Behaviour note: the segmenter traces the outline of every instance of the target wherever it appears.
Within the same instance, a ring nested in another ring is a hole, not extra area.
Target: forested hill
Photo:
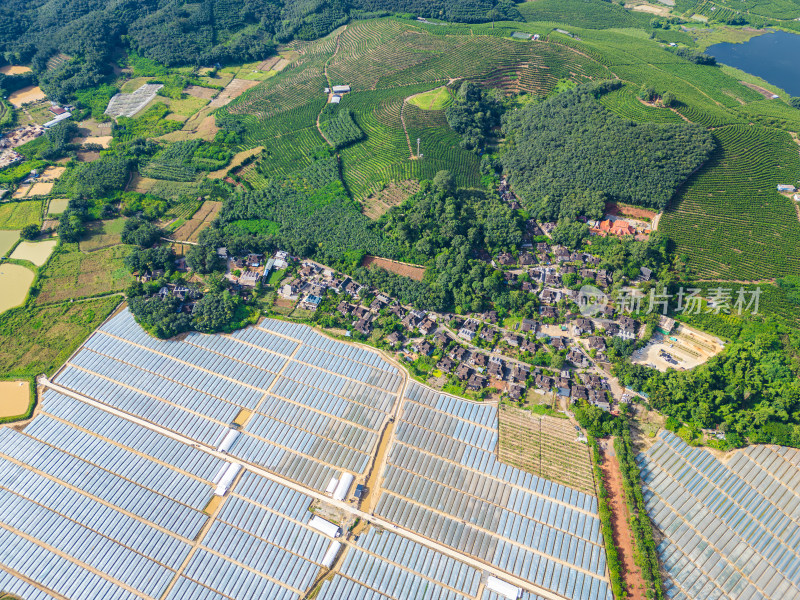
[[[679,185],[708,158],[716,145],[710,133],[699,125],[687,123],[671,124],[638,123],[616,116],[595,101],[597,97],[620,84],[616,83],[589,84],[507,114],[503,127],[511,148],[502,158],[504,168],[529,210],[539,219],[552,220],[569,215],[561,214],[561,200],[579,191],[605,194],[612,199],[662,211]]]
[[[353,19],[397,13],[412,13],[418,16],[464,22],[484,22],[492,19],[523,20],[511,0],[198,0],[3,0],[0,4],[0,51],[7,62],[32,63],[35,71],[42,73],[50,69],[43,82],[52,96],[64,96],[77,89],[98,84],[110,70],[109,61],[118,47],[127,45],[141,55],[167,65],[211,65],[215,63],[244,62],[267,58],[277,44],[296,39],[317,39]],[[67,55],[72,61],[50,60],[58,54]]]

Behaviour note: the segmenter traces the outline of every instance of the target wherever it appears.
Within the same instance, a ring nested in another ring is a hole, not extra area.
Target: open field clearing
[[[207,107],[212,109],[227,105],[230,102],[241,95],[246,91],[258,85],[260,81],[237,79],[233,79],[211,102]]]
[[[121,235],[126,218],[121,217],[113,220],[92,221],[86,224],[86,233],[80,242],[80,250],[84,252],[89,252],[117,245],[121,243]]]
[[[8,97],[8,101],[16,108],[20,108],[24,105],[43,100],[46,98],[45,93],[37,86],[27,86],[10,94]]]
[[[364,199],[363,206],[363,211],[365,215],[374,220],[378,218],[387,212],[392,208],[399,205],[406,199],[415,193],[419,190],[419,182],[415,180],[406,180],[408,181],[392,182],[388,183],[382,190],[372,193]]]
[[[663,539],[656,548],[667,576],[664,581],[667,595],[674,596],[681,592],[688,597],[698,597],[689,590],[706,589],[707,597],[722,597],[735,586],[741,592],[729,596],[733,598],[757,597],[770,598],[797,597],[800,589],[792,570],[797,560],[797,547],[790,540],[800,535],[800,527],[795,516],[800,497],[797,479],[800,466],[800,451],[784,447],[759,445],[735,451],[725,463],[709,451],[690,447],[673,433],[663,431],[653,446],[638,457],[643,483],[646,508],[654,527]],[[741,561],[743,555],[751,558]]]
[[[26,66],[14,65],[5,65],[0,68],[0,74],[7,75],[15,75],[27,73],[32,72],[30,68]]]
[[[680,325],[668,337],[660,333],[656,333],[647,345],[633,354],[632,361],[636,364],[644,364],[651,365],[663,372],[670,368],[688,370],[706,362],[712,357],[720,353],[724,348],[722,341],[711,335],[685,325]],[[665,353],[677,361],[677,365],[665,359]]]
[[[116,246],[95,251],[88,254],[80,251],[77,244],[67,244],[67,250],[54,257],[48,265],[42,277],[41,290],[37,298],[37,304],[49,304],[74,299],[109,293],[123,290],[133,279],[124,265],[124,258],[130,249],[125,246]]]
[[[36,242],[23,241],[18,244],[11,256],[12,259],[26,260],[38,266],[44,265],[47,261],[58,242],[57,240],[44,240],[46,241]]]
[[[19,265],[7,263],[0,263],[0,313],[4,312],[9,309],[20,305],[24,302],[31,284],[34,279],[34,272],[27,268]]]
[[[67,304],[54,305],[46,307],[22,307],[0,314],[0,370],[11,376],[32,376],[42,373],[53,373],[94,329],[102,322],[122,298],[111,297]]]
[[[216,171],[208,172],[207,177],[211,179],[221,179],[225,177],[229,171],[236,169],[246,160],[261,153],[265,149],[261,146],[240,152],[234,155],[229,164],[225,167]]]
[[[143,177],[138,173],[133,173],[129,182],[126,188],[126,191],[133,191],[144,194],[150,192],[152,188],[159,180]]]
[[[19,239],[20,230],[0,230],[0,257],[5,257],[8,251]]]
[[[452,99],[452,94],[447,87],[443,86],[433,90],[412,96],[407,99],[408,102],[424,110],[442,110],[449,105]]]
[[[589,494],[595,494],[595,488],[588,445],[576,441],[578,433],[569,420],[534,414],[519,408],[502,405],[499,411],[499,436],[498,457],[502,462],[532,473],[540,477],[558,482]]]
[[[171,238],[180,241],[187,241],[196,242],[202,230],[208,227],[217,216],[222,207],[222,202],[216,201],[205,201],[199,210],[184,224],[172,234]]]
[[[31,184],[26,184],[24,185],[20,185],[14,192],[11,197],[16,200],[22,199],[26,198],[32,186]]]
[[[361,265],[368,268],[372,266],[378,267],[396,274],[407,277],[420,282],[424,278],[425,268],[420,266],[403,263],[383,258],[367,255],[363,260]]]
[[[30,201],[14,202],[7,202],[0,205],[0,229],[21,229],[27,225],[32,224],[39,224],[41,220],[42,203],[39,199]]]
[[[639,207],[613,202],[607,202],[605,208],[605,214],[623,217],[629,217],[652,222],[658,214],[657,212]]]
[[[30,388],[29,381],[0,381],[0,419],[23,415],[27,412],[30,401]]]
[[[113,138],[111,135],[100,136],[90,135],[75,137],[70,143],[82,145],[91,144],[96,144],[101,146],[104,148],[108,148],[110,145]]]
[[[792,200],[776,192],[777,183],[795,183],[800,171],[800,158],[797,145],[788,133],[754,126],[739,125],[718,129],[713,132],[719,143],[719,149],[707,164],[684,185],[660,219],[659,230],[667,234],[676,243],[676,253],[688,255],[690,268],[701,278],[737,280],[762,280],[800,272],[800,223]]]

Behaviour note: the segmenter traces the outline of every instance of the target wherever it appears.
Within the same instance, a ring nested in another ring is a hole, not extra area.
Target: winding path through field
[[[328,73],[328,66],[330,63],[336,56],[340,48],[340,41],[342,34],[347,30],[347,25],[344,26],[336,38],[336,46],[333,53],[325,63],[323,70],[326,78],[329,89],[332,89],[332,85],[330,77]],[[335,146],[325,135],[320,126],[320,117],[325,108],[323,105],[323,108],[317,116],[316,121],[316,126],[320,134],[331,147]],[[328,102],[331,100],[329,95]]]

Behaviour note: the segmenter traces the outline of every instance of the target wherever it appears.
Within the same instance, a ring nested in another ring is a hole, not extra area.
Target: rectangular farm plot
[[[32,201],[14,202],[7,202],[0,205],[0,229],[21,229],[30,224],[38,225],[41,221],[42,202],[38,200],[30,200]]]
[[[385,467],[376,514],[460,551],[490,563],[535,585],[570,598],[611,598],[611,591],[605,576],[605,557],[595,497],[501,463],[495,456],[498,440],[496,407],[455,398],[412,383],[408,387]]]
[[[244,409],[252,412],[229,454],[322,492],[332,479],[348,472],[357,477],[366,475],[382,426],[387,422],[403,379],[397,370],[374,353],[331,340],[303,326],[268,321],[227,336],[213,336],[191,333],[180,341],[160,341],[144,333],[126,309],[107,323],[84,344],[57,376],[57,381],[70,389],[144,418],[206,445],[217,446],[230,425]]]
[[[205,201],[195,214],[179,228],[175,232],[172,237],[176,240],[181,241],[191,241],[196,242],[199,238],[200,233],[214,221],[222,208],[222,202],[216,201]]]
[[[37,298],[37,303],[44,304],[122,290],[134,279],[124,265],[124,257],[129,251],[127,246],[116,246],[89,253],[80,251],[77,245],[69,245],[67,251],[59,253],[54,257],[45,270],[40,293]]]
[[[671,432],[662,432],[656,444],[637,457],[644,484],[646,508],[654,525],[664,536],[657,548],[663,566],[669,576],[665,582],[667,593],[677,600],[685,600],[697,597],[720,598],[724,600],[790,598],[800,595],[797,567],[800,556],[797,545],[800,538],[800,454],[798,450],[773,446],[755,446],[740,450],[725,464],[703,449],[691,448]]]
[[[573,425],[568,420],[545,416],[535,415],[526,411],[503,405],[499,411],[499,439],[498,454],[501,461],[513,467],[518,468],[589,494],[594,495],[595,491],[590,455],[587,445],[576,441],[577,434]]]

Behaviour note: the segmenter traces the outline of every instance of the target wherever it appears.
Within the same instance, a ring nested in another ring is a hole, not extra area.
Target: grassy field
[[[689,265],[699,278],[733,280],[763,280],[800,272],[800,223],[793,201],[775,191],[778,183],[795,183],[800,173],[800,158],[797,145],[787,133],[755,126],[741,125],[714,130],[720,147],[709,163],[690,179],[661,218],[659,228],[675,242],[676,253],[689,256]]]
[[[88,254],[80,251],[77,244],[67,244],[48,264],[40,279],[41,289],[35,303],[40,305],[124,290],[134,280],[124,265],[124,257],[129,251],[128,246],[116,246],[96,251]]]
[[[569,420],[534,414],[530,412],[505,405],[501,405],[499,413],[499,459],[510,465],[590,494],[595,495],[589,450],[586,445],[575,441],[578,434]]]
[[[421,109],[426,110],[443,110],[452,102],[452,94],[447,87],[442,86],[433,90],[412,96],[408,98],[408,102]]]
[[[110,313],[123,298],[117,296],[40,307],[29,306],[12,309],[0,315],[0,372],[9,377],[28,377],[43,373],[51,375],[83,341]]]
[[[33,201],[13,202],[4,203],[0,205],[0,229],[20,229],[30,224],[41,224],[42,202],[38,200]]]
[[[87,233],[80,242],[80,250],[84,252],[90,252],[104,248],[121,244],[121,235],[126,218],[122,217],[116,219],[90,222],[86,224]]]

